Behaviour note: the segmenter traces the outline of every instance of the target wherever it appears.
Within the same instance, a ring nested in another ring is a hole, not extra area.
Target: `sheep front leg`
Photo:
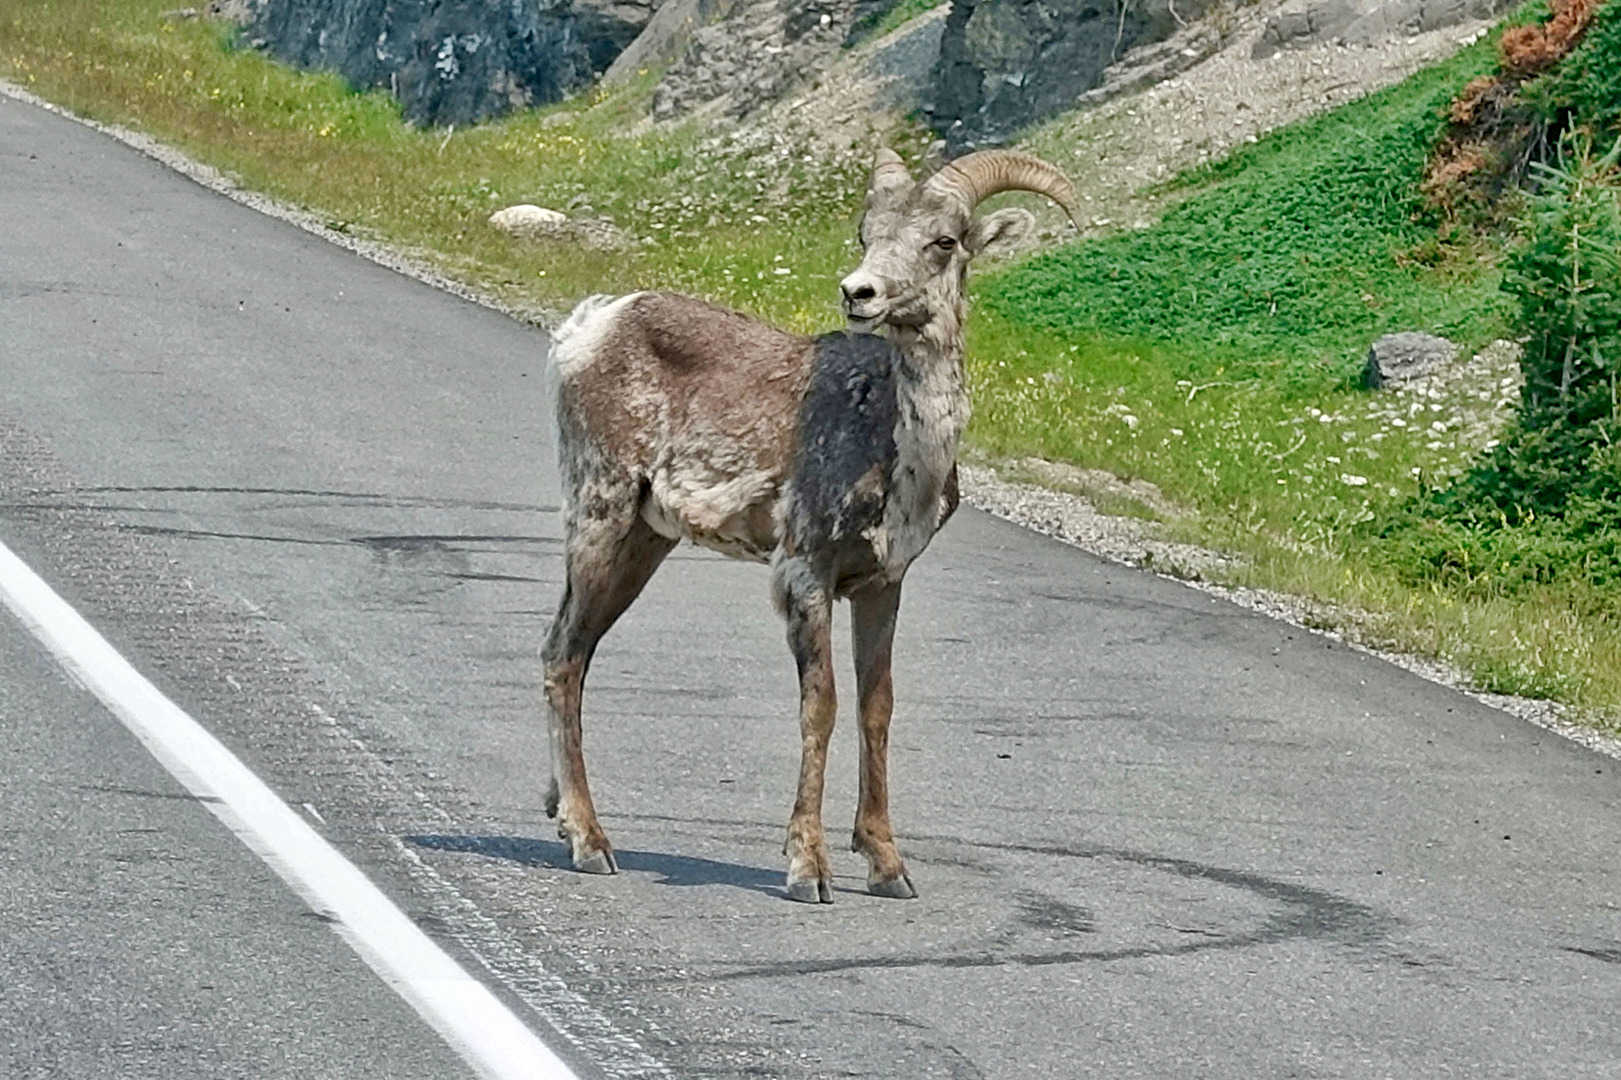
[[[868,891],[875,896],[908,899],[917,895],[895,844],[889,815],[887,767],[889,729],[893,705],[891,658],[894,632],[901,594],[900,582],[871,588],[851,597],[852,636],[859,695],[859,718],[861,737],[859,799],[852,839],[852,850],[864,854],[868,861]]]
[[[822,809],[827,750],[837,715],[831,644],[831,601],[823,588],[795,591],[783,598],[789,640],[798,668],[801,692],[800,713],[802,756],[797,795],[790,820],[784,852],[788,859],[787,894],[792,901],[832,903],[832,875],[823,832]]]

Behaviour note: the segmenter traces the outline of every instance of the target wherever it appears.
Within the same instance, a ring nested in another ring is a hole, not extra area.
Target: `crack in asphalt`
[[[1585,956],[1612,964],[1621,964],[1621,947],[1603,948],[1565,947],[1564,951]]]

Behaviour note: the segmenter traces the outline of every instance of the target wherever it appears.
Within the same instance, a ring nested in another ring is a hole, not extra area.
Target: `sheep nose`
[[[870,279],[855,275],[851,275],[842,281],[840,286],[846,308],[852,308],[858,305],[871,301],[877,297],[877,291]]]

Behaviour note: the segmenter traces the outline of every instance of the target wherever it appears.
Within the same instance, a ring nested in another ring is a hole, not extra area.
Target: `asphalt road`
[[[99,703],[76,687],[19,625],[0,621],[0,759],[9,824],[0,854],[0,1015],[7,1017],[0,1041],[0,1073],[14,1080],[82,1078],[330,1077],[473,1076],[444,1043],[342,941],[171,777]]]
[[[559,590],[557,487],[546,438],[542,334],[390,272],[203,190],[111,140],[30,106],[0,98],[0,538],[46,577],[141,668],[322,828],[431,932],[476,964],[590,1075],[825,1077],[1593,1077],[1621,1075],[1621,904],[1614,763],[1366,655],[965,509],[913,570],[898,638],[893,808],[920,900],[867,898],[860,857],[836,850],[837,903],[809,908],[782,899],[780,846],[797,762],[793,670],[761,570],[680,548],[600,651],[586,698],[587,753],[596,800],[624,871],[613,879],[574,875],[542,811],[546,762],[535,656]],[[56,684],[10,626],[0,626],[0,678],[20,669],[24,694],[0,697],[7,810],[85,799],[87,830],[131,812],[84,787],[115,766],[70,751],[110,723]],[[360,973],[302,933],[264,934],[294,901],[278,895],[255,908],[226,903],[188,927],[218,948],[285,946],[266,976],[287,994],[321,968],[346,1002],[377,997],[342,988]],[[145,834],[87,840],[76,869],[23,829],[6,834],[7,883],[5,921],[31,892],[69,882],[87,911],[118,911],[117,878],[95,870]],[[71,974],[49,957],[81,948],[78,926],[43,920],[16,929],[40,1000],[71,992]],[[189,826],[152,843],[247,883],[256,874],[187,807]],[[855,744],[847,712],[832,758],[827,816],[835,837],[853,812]],[[166,993],[134,959],[106,968],[129,1001]],[[132,742],[100,739],[121,772],[147,769]],[[84,1054],[121,1054],[102,1027],[80,1026]],[[131,956],[165,949],[157,931],[127,940]],[[343,1057],[333,1048],[329,1075],[368,1075]]]

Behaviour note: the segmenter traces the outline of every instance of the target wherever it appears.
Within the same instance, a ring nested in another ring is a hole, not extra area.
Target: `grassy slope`
[[[1621,703],[1621,655],[1614,626],[1568,609],[1462,599],[1406,586],[1359,557],[1345,537],[1383,499],[1410,495],[1419,479],[1457,473],[1477,449],[1455,435],[1393,425],[1389,407],[1347,387],[1345,378],[1369,338],[1385,328],[1431,328],[1477,345],[1502,327],[1492,250],[1446,251],[1411,213],[1422,145],[1449,93],[1490,62],[1484,45],[1387,93],[1278,134],[1182,181],[1190,196],[1157,227],[1073,247],[982,278],[970,341],[976,404],[972,443],[992,458],[1033,454],[1150,478],[1198,513],[1177,531],[1251,556],[1244,579],[1383,612],[1377,631],[1392,641],[1470,663],[1493,688],[1550,692],[1602,706]],[[0,10],[0,73],[94,118],[137,125],[272,194],[316,209],[335,222],[423,252],[454,273],[517,303],[559,309],[584,293],[660,285],[698,293],[806,331],[833,325],[836,279],[856,258],[851,240],[863,176],[850,157],[830,162],[794,147],[704,148],[690,132],[625,135],[640,106],[636,92],[529,113],[455,134],[407,129],[385,95],[349,93],[335,78],[294,73],[231,46],[231,34],[208,22],[164,22],[171,0],[8,0]],[[490,210],[521,200],[607,215],[648,242],[627,255],[510,242],[482,224]]]
[[[1192,194],[1151,228],[1043,254],[983,285],[977,373],[980,444],[999,456],[1039,454],[1152,479],[1200,513],[1177,527],[1180,536],[1250,556],[1234,578],[1376,613],[1360,629],[1377,639],[1447,657],[1470,669],[1487,690],[1554,696],[1613,711],[1621,700],[1621,621],[1612,597],[1569,583],[1514,595],[1450,588],[1406,571],[1397,553],[1369,549],[1356,526],[1465,470],[1481,448],[1461,438],[1455,408],[1396,415],[1383,397],[1352,388],[1367,342],[1386,330],[1424,329],[1474,347],[1507,331],[1511,307],[1498,290],[1500,249],[1488,240],[1441,246],[1416,197],[1425,155],[1453,92],[1492,64],[1491,42],[1483,43],[1378,95],[1289,128],[1177,182]]]

